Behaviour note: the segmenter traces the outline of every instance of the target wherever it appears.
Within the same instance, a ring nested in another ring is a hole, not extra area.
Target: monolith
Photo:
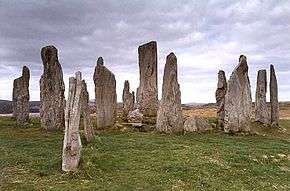
[[[167,57],[164,72],[162,90],[162,98],[158,108],[157,117],[156,129],[161,132],[170,133],[183,132],[183,122],[181,106],[181,94],[177,76],[177,59],[174,53],[170,53]]]
[[[215,94],[217,107],[217,121],[218,119],[217,127],[222,130],[223,130],[224,126],[225,110],[224,108],[225,104],[225,97],[227,90],[227,83],[225,73],[224,71],[220,70],[218,74],[218,80],[217,89]]]
[[[122,97],[123,103],[122,107],[123,115],[123,119],[126,120],[127,120],[127,115],[128,117],[129,112],[134,110],[134,102],[135,104],[134,92],[131,93],[130,91],[130,87],[129,82],[127,79],[124,83],[123,93]]]
[[[98,58],[97,64],[95,68],[94,78],[95,90],[96,114],[97,122],[97,126],[98,128],[102,128],[110,126],[112,126],[115,124],[116,116],[117,101],[116,88],[116,82],[114,74],[104,66],[103,60],[101,56],[100,58]]]
[[[22,125],[29,121],[29,99],[30,97],[29,92],[29,88],[30,72],[28,68],[29,67],[24,66],[22,70],[22,76],[14,80],[13,87],[13,100],[12,98],[13,104],[13,115],[16,119],[17,123]]]
[[[82,88],[81,73],[77,72],[75,78],[71,77],[69,80],[69,86],[68,99],[66,103],[65,114],[65,132],[63,144],[62,165],[62,171],[75,171],[78,167],[81,155],[81,148],[82,148],[79,130],[81,110],[81,100]]]
[[[93,140],[94,136],[94,130],[91,123],[90,116],[89,99],[89,94],[87,90],[87,86],[85,80],[82,80],[82,85],[81,102],[81,114],[83,122],[84,132],[85,138],[87,142],[91,142]]]
[[[271,125],[275,127],[279,127],[279,110],[278,93],[278,85],[276,76],[274,67],[272,64],[270,67],[270,96],[271,114]]]
[[[47,46],[41,49],[41,56],[44,68],[44,71],[41,77],[40,82],[40,109],[41,125],[44,129],[49,130],[64,129],[64,117],[65,99],[64,95],[65,87],[63,79],[63,74],[61,66],[58,60],[58,56],[57,49],[53,46]]]
[[[158,98],[157,75],[157,42],[153,41],[146,44],[139,46],[138,50],[139,60],[139,66],[140,82],[139,87],[137,93],[138,107],[145,117],[152,117],[156,116],[158,107]]]
[[[250,83],[248,75],[248,69],[247,60],[245,56],[241,55],[239,59],[239,63],[232,73],[228,82],[228,86],[226,95],[225,100],[225,112],[224,131],[228,133],[245,132],[250,132],[251,115],[251,111],[252,103]]]
[[[258,71],[256,88],[255,107],[255,121],[260,122],[264,124],[269,124],[270,120],[269,114],[267,106],[266,98],[267,88],[267,74],[266,70],[260,70]]]

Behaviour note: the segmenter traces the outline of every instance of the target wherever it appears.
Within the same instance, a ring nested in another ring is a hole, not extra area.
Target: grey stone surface
[[[65,132],[63,144],[62,165],[62,171],[75,171],[78,167],[81,156],[81,150],[82,146],[80,137],[79,128],[80,124],[81,106],[82,83],[81,78],[81,73],[77,71],[75,79],[73,76],[69,80],[69,86],[68,99],[66,103],[65,114]]]
[[[135,110],[129,112],[128,116],[127,119],[128,117],[128,122],[133,123],[142,123],[144,115],[143,117],[143,115],[140,111],[139,109],[135,109]]]
[[[96,110],[97,126],[99,128],[103,128],[107,127],[112,126],[115,124],[116,118],[117,101],[116,88],[116,82],[114,74],[104,66],[104,63],[102,58],[100,57],[97,62],[97,64],[95,68],[94,78],[95,90]]]
[[[224,131],[228,133],[246,132],[250,131],[252,103],[250,82],[248,75],[248,69],[247,60],[245,56],[241,55],[239,59],[239,63],[232,73],[228,82],[228,87],[225,99],[225,116]]]
[[[123,93],[122,98],[123,104],[122,102],[122,107],[123,119],[126,120],[127,120],[127,117],[130,111],[134,110],[134,106],[135,102],[134,92],[132,92],[131,94],[130,89],[129,81],[126,80],[124,83]]]
[[[271,112],[271,125],[275,127],[279,127],[279,110],[278,93],[278,85],[276,76],[274,67],[272,64],[270,67],[270,94]]]
[[[41,77],[40,82],[40,108],[41,126],[47,130],[64,129],[64,119],[65,99],[64,95],[65,87],[63,79],[63,74],[61,66],[58,59],[57,49],[53,46],[47,46],[41,49],[41,56],[44,68],[44,71]]]
[[[162,90],[162,98],[160,102],[158,110],[157,117],[156,129],[161,132],[170,133],[183,132],[183,121],[181,105],[181,96],[180,87],[178,82],[177,71],[177,59],[174,53],[170,53],[167,57],[164,72]]]
[[[184,132],[204,132],[209,131],[213,129],[210,123],[205,119],[200,117],[194,116],[189,118],[184,122]]]
[[[157,42],[153,41],[146,44],[139,46],[138,50],[139,60],[140,85],[139,86],[137,93],[137,101],[138,107],[142,113],[146,116],[155,116],[157,115],[158,103],[158,99],[157,72],[158,74],[157,67]]]
[[[22,125],[28,122],[29,118],[29,98],[30,100],[29,89],[30,72],[28,68],[29,67],[24,66],[22,70],[22,76],[14,80],[13,87],[13,99],[12,97],[13,104],[12,102],[13,108],[13,115],[16,119],[17,123]]]
[[[87,142],[91,142],[93,140],[94,136],[94,131],[93,127],[91,123],[90,116],[89,98],[89,94],[87,90],[87,86],[85,80],[82,80],[82,85],[81,102],[81,113],[83,121],[84,133],[85,137]]]
[[[267,74],[266,70],[260,70],[258,71],[256,88],[255,109],[255,121],[260,122],[264,124],[269,124],[270,120],[269,114],[267,106],[266,98],[267,88]]]
[[[218,80],[217,89],[215,94],[217,107],[217,118],[218,122],[217,127],[222,130],[223,130],[224,126],[225,111],[224,106],[225,108],[225,97],[227,90],[227,82],[226,78],[225,73],[224,71],[220,70],[218,74]]]

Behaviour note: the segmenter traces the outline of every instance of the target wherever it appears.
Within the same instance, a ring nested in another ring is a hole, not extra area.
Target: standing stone
[[[94,78],[95,90],[96,111],[97,119],[97,126],[98,128],[102,128],[114,125],[116,120],[117,97],[116,92],[116,82],[114,74],[104,66],[102,57],[100,57],[97,62],[97,66],[95,68]]]
[[[158,98],[157,75],[157,42],[153,41],[146,44],[142,45],[138,48],[139,60],[140,85],[139,86],[137,93],[138,107],[145,117],[155,117],[157,113],[158,105]]]
[[[124,83],[123,96],[122,94],[123,106],[123,117],[126,121],[127,119],[127,115],[128,117],[129,112],[134,110],[134,104],[135,100],[133,92],[131,94],[130,89],[129,81],[126,80]]]
[[[63,79],[63,74],[61,66],[58,59],[57,49],[53,46],[48,46],[41,49],[41,56],[44,68],[44,72],[41,77],[40,82],[40,109],[41,125],[44,129],[48,130],[63,129],[64,127],[64,117],[65,99],[64,95],[65,87]]]
[[[218,80],[217,89],[215,94],[217,107],[217,115],[218,123],[217,125],[219,129],[223,130],[224,126],[225,110],[225,97],[227,90],[227,83],[225,73],[224,71],[220,70],[218,74]]]
[[[83,120],[84,130],[85,137],[87,142],[91,142],[93,140],[94,136],[94,130],[91,124],[90,117],[89,99],[89,94],[87,90],[87,86],[85,80],[82,80],[82,85],[81,102],[81,112]]]
[[[232,74],[228,82],[228,87],[225,99],[225,116],[224,131],[228,133],[244,132],[248,132],[250,131],[252,103],[250,83],[248,75],[248,69],[247,60],[245,56],[241,55],[239,59],[239,65],[235,69]]]
[[[259,70],[258,72],[256,88],[256,98],[255,107],[255,121],[260,122],[264,124],[269,124],[269,116],[266,99],[267,85],[267,74],[266,70]]]
[[[13,115],[16,119],[18,124],[23,124],[28,122],[29,118],[29,98],[30,100],[29,89],[30,72],[28,68],[29,67],[24,66],[22,72],[22,76],[14,80],[13,87]]]
[[[279,110],[278,93],[278,85],[276,76],[274,67],[272,64],[270,67],[270,94],[271,112],[271,125],[275,127],[279,127]]]
[[[81,99],[82,89],[81,72],[76,72],[76,78],[72,77],[69,80],[69,88],[68,99],[66,104],[65,113],[65,132],[63,144],[62,167],[62,171],[75,171],[78,167],[81,155],[81,150],[82,146],[79,131],[80,120],[81,110]]]
[[[180,87],[178,83],[177,74],[177,59],[174,53],[170,53],[167,57],[164,71],[162,91],[162,98],[158,110],[156,127],[158,131],[168,133],[174,133],[183,131],[183,121],[181,105],[181,96]]]

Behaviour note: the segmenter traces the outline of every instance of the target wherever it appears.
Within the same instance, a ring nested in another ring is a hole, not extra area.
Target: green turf
[[[290,190],[290,137],[287,133],[290,128],[290,121],[284,121],[280,122],[285,129],[272,135],[270,130],[263,135],[239,136],[233,136],[215,132],[204,134],[170,135],[164,135],[153,132],[139,132],[103,131],[99,133],[93,143],[83,146],[81,164],[78,171],[73,173],[62,173],[61,168],[62,132],[45,132],[39,128],[39,123],[36,119],[32,120],[32,124],[18,128],[11,118],[0,118],[0,190],[125,190],[259,190]]]

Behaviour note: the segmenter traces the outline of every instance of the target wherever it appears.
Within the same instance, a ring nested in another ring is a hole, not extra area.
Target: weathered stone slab
[[[63,80],[63,74],[61,66],[58,60],[57,49],[53,46],[47,46],[41,49],[41,56],[44,68],[44,71],[41,77],[40,82],[40,109],[41,125],[44,129],[49,130],[64,129],[64,117],[65,99],[64,95],[65,87]]]
[[[78,167],[81,155],[81,148],[82,148],[79,130],[81,110],[81,99],[82,89],[81,72],[76,72],[76,78],[72,77],[69,80],[69,86],[68,99],[66,104],[65,113],[65,132],[63,144],[62,167],[62,171],[75,171]]]
[[[116,90],[116,82],[114,74],[104,66],[103,59],[100,57],[97,62],[95,69],[94,77],[95,89],[96,112],[97,118],[97,127],[99,128],[103,128],[107,127],[112,126],[115,124],[116,118],[117,99]]]
[[[177,59],[174,53],[170,53],[167,57],[164,72],[162,90],[162,98],[159,107],[157,115],[157,120],[156,127],[158,131],[168,133],[174,133],[183,131],[183,121],[181,105],[181,94],[179,85],[177,77]]]
[[[276,76],[274,67],[272,64],[270,67],[270,94],[271,112],[271,125],[275,127],[279,127],[279,109],[278,92],[278,85]]]
[[[93,140],[94,136],[94,131],[93,127],[91,123],[90,116],[89,99],[89,94],[87,90],[87,86],[85,80],[82,80],[82,85],[81,102],[81,113],[83,121],[84,130],[84,134],[87,142],[91,142]]]
[[[220,70],[218,74],[218,81],[217,88],[215,96],[216,97],[217,111],[217,116],[218,122],[217,127],[222,130],[223,130],[224,126],[225,111],[224,106],[225,108],[225,97],[227,90],[227,82],[226,78],[225,73],[224,71]]]
[[[258,71],[256,89],[255,114],[255,121],[260,122],[267,125],[270,121],[269,113],[268,111],[266,99],[267,87],[267,74],[266,70],[260,70]]]
[[[13,87],[13,99],[12,97],[13,105],[13,116],[15,117],[18,124],[23,125],[29,121],[29,98],[30,100],[29,89],[30,72],[28,68],[29,67],[24,66],[22,70],[22,76],[14,80]]]
[[[224,131],[228,133],[244,132],[248,132],[250,131],[252,103],[250,82],[248,75],[248,69],[247,60],[245,56],[241,55],[239,59],[239,64],[234,70],[228,82],[228,87],[225,99],[225,116]]]
[[[128,122],[133,123],[142,123],[144,115],[143,117],[143,114],[138,110],[140,109],[136,109],[134,110],[129,112],[128,116],[127,119],[128,117]]]
[[[138,107],[142,113],[146,116],[156,116],[157,114],[158,104],[158,100],[157,71],[157,42],[153,41],[146,44],[139,46],[138,50],[139,58],[139,67],[140,79],[140,83],[139,87],[137,91],[137,103]]]
[[[127,121],[127,117],[129,113],[129,112],[134,110],[135,99],[134,92],[132,92],[131,94],[130,89],[129,81],[126,80],[124,83],[123,93],[122,97],[123,103],[122,107],[123,115],[123,119]]]
[[[211,125],[206,119],[195,116],[193,117],[191,117],[186,120],[184,124],[184,131],[187,132],[204,132],[209,131],[213,129]]]

